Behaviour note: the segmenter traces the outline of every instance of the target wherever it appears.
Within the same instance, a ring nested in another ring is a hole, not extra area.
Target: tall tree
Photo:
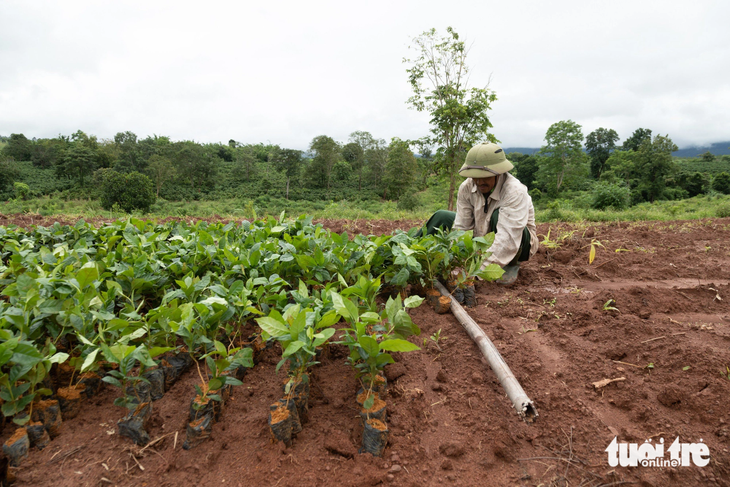
[[[397,138],[393,138],[389,146],[384,181],[386,188],[383,198],[397,199],[409,189],[413,184],[417,167],[417,161],[407,142]]]
[[[172,159],[178,174],[187,180],[193,190],[200,190],[202,187],[211,186],[217,169],[217,159],[201,145],[193,141],[175,142],[175,151]]]
[[[362,172],[365,160],[364,151],[363,147],[359,144],[355,142],[350,142],[342,148],[342,158],[350,165],[352,169],[358,176],[358,190],[362,190]]]
[[[384,139],[373,139],[372,143],[369,148],[365,151],[365,161],[367,169],[367,174],[370,181],[377,189],[381,189],[383,176],[387,162],[388,150],[388,146]]]
[[[120,172],[126,172],[139,171],[143,169],[141,166],[139,159],[139,153],[137,143],[137,135],[130,131],[126,131],[124,132],[118,132],[114,137],[115,144],[117,145],[119,152],[118,159],[115,164],[114,169]]]
[[[12,186],[15,179],[20,175],[13,159],[0,153],[0,192]]]
[[[96,169],[96,153],[82,142],[77,141],[71,143],[64,153],[62,159],[63,165],[62,173],[72,179],[76,179],[80,186],[84,186],[85,175],[90,174]]]
[[[50,168],[56,165],[62,156],[62,154],[66,147],[66,141],[61,138],[54,138],[52,139],[41,139],[35,142],[33,145],[31,156],[31,160],[34,166],[45,168]]]
[[[283,171],[286,176],[286,199],[289,199],[290,180],[299,176],[302,163],[302,154],[300,150],[287,149],[285,148],[278,151],[274,163],[277,170]]]
[[[156,191],[156,198],[159,198],[159,193],[163,184],[174,176],[175,170],[173,165],[169,158],[155,154],[148,159],[147,168],[153,182],[154,182]]]
[[[566,181],[574,182],[582,176],[585,168],[586,157],[582,150],[583,136],[581,126],[571,120],[557,122],[550,126],[545,136],[546,145],[540,149],[540,166],[537,173],[537,178],[551,195],[557,195]]]
[[[314,137],[310,145],[310,149],[314,154],[310,167],[310,178],[314,184],[320,187],[324,187],[328,190],[330,189],[332,169],[340,156],[340,151],[339,144],[331,138],[325,135]]]
[[[594,179],[599,179],[604,167],[605,163],[608,159],[612,151],[615,150],[619,137],[614,129],[599,128],[586,136],[586,150],[591,159],[591,174]]]
[[[539,162],[537,156],[516,152],[507,154],[508,159],[513,163],[514,168],[511,172],[517,179],[529,189],[534,189],[536,177],[539,167]]]
[[[656,135],[653,140],[644,140],[641,144],[637,152],[636,163],[636,167],[639,178],[639,183],[637,189],[645,200],[653,202],[657,199],[661,198],[666,187],[666,179],[676,167],[671,154],[679,148],[677,147],[668,136]]]
[[[256,166],[257,158],[252,146],[248,145],[239,146],[234,149],[234,163],[233,174],[236,179],[240,181],[249,181],[256,176]]]
[[[413,47],[417,53],[415,59],[403,59],[411,66],[406,70],[413,94],[407,102],[415,110],[428,112],[431,117],[431,134],[428,141],[438,148],[438,161],[440,170],[450,176],[450,186],[448,208],[453,211],[457,171],[467,150],[476,143],[483,140],[498,142],[489,131],[492,126],[487,113],[496,99],[496,94],[488,88],[488,84],[483,88],[469,87],[469,68],[466,63],[468,50],[455,31],[448,26],[447,35],[440,37],[434,28],[413,39]]]
[[[634,131],[632,135],[624,141],[623,146],[623,150],[629,150],[638,151],[642,143],[647,140],[651,142],[652,133],[651,129],[639,128]]]
[[[33,142],[27,138],[24,134],[12,134],[8,140],[6,145],[2,148],[2,152],[16,161],[26,161],[31,160],[33,146]]]

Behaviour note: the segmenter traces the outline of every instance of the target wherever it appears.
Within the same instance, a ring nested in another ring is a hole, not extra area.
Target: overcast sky
[[[0,0],[0,135],[23,133],[29,137],[52,137],[81,130],[105,139],[127,129],[142,137],[155,134],[204,142],[267,142],[304,150],[315,136],[325,134],[345,143],[353,130],[367,130],[378,138],[418,138],[428,133],[428,115],[407,109],[406,101],[410,94],[403,58],[409,56],[410,39],[433,27],[442,33],[451,25],[471,47],[468,57],[472,86],[490,85],[499,97],[491,112],[495,135],[505,147],[539,147],[550,124],[570,118],[582,125],[584,136],[599,127],[614,128],[623,140],[640,126],[671,137],[680,147],[730,140],[730,1],[702,1],[489,1],[257,1],[19,1]]]

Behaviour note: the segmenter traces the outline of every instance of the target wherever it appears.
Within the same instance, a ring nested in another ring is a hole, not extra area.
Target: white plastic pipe
[[[464,328],[468,334],[475,342],[499,380],[507,395],[512,402],[520,418],[529,423],[534,422],[538,414],[533,402],[528,397],[493,343],[485,333],[456,300],[451,298],[451,311]],[[435,281],[436,288],[445,296],[451,296],[448,291],[440,282]]]

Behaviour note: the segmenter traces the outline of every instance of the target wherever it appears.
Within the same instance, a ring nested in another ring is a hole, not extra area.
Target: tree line
[[[101,139],[80,130],[71,135],[52,138],[30,139],[23,134],[12,134],[4,139],[5,144],[0,152],[0,192],[7,197],[11,195],[22,164],[31,164],[36,173],[51,173],[59,184],[51,187],[84,196],[90,194],[100,198],[105,207],[116,203],[124,208],[124,198],[136,201],[130,207],[146,209],[158,197],[170,200],[213,199],[271,194],[283,197],[313,201],[325,199],[358,198],[401,200],[405,193],[412,194],[425,186],[433,161],[427,149],[417,158],[406,141],[394,137],[389,143],[365,131],[354,131],[346,142],[339,142],[323,134],[312,139],[307,151],[286,148],[273,144],[245,144],[231,139],[226,143],[200,143],[193,141],[172,141],[169,137],[153,135],[142,139],[130,131],[116,133],[113,139]],[[48,191],[33,189],[31,180],[30,194],[40,194]]]
[[[153,135],[142,139],[129,131],[117,133],[113,139],[99,139],[80,130],[70,135],[37,139],[16,133],[1,139],[4,145],[0,153],[0,192],[4,197],[37,195],[61,189],[70,197],[96,197],[106,209],[117,205],[123,210],[146,209],[159,197],[171,200],[250,198],[266,195],[297,200],[394,200],[409,210],[418,205],[417,193],[432,184],[439,173],[451,179],[470,145],[452,153],[443,150],[433,151],[425,140],[411,141],[394,138],[388,143],[365,131],[352,131],[347,142],[339,142],[326,135],[314,136],[306,152],[272,144],[245,144],[231,139],[226,143],[200,143],[193,141],[172,141],[169,137]],[[569,197],[580,191],[592,191],[594,208],[623,208],[640,202],[664,199],[681,199],[713,191],[730,194],[730,175],[726,172],[710,174],[692,169],[692,164],[681,166],[670,154],[678,148],[667,135],[653,135],[650,129],[638,128],[621,145],[614,129],[600,128],[583,137],[581,126],[570,119],[552,124],[546,132],[544,146],[534,155],[511,152],[508,156],[516,166],[512,173],[527,186],[536,202]],[[36,176],[50,174],[56,184],[41,188],[33,187]],[[33,168],[32,177],[17,183],[23,164]],[[708,152],[700,156],[699,161],[710,163],[717,158]]]
[[[545,134],[545,145],[534,155],[515,153],[508,155],[516,167],[513,172],[529,189],[534,199],[569,197],[578,191],[591,191],[593,198],[592,206],[598,209],[613,208],[622,209],[634,204],[659,200],[677,200],[713,191],[730,195],[730,174],[724,171],[714,174],[693,170],[693,163],[680,165],[671,153],[679,149],[667,135],[652,135],[652,129],[638,128],[619,145],[619,136],[614,129],[600,128],[590,133],[584,138],[581,126],[571,119],[552,124]],[[716,156],[706,151],[698,159],[705,162],[715,161]],[[730,157],[722,155],[723,161],[730,162]]]

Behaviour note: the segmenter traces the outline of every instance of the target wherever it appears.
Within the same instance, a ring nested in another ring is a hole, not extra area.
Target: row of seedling
[[[384,375],[384,368],[395,361],[390,352],[407,352],[418,350],[419,347],[406,340],[408,336],[420,334],[420,330],[412,321],[406,309],[418,307],[424,299],[417,296],[407,297],[404,302],[399,295],[388,299],[383,309],[379,309],[375,296],[380,285],[379,279],[369,281],[361,279],[357,284],[344,290],[341,296],[333,293],[335,308],[343,317],[349,326],[344,331],[340,343],[345,344],[350,352],[347,362],[354,368],[362,387],[357,394],[356,399],[359,406],[363,429],[361,453],[369,453],[375,456],[381,456],[387,444],[389,430],[387,424],[387,417],[385,397],[387,382]]]
[[[13,416],[13,422],[19,426],[11,436],[3,445],[3,451],[10,460],[11,466],[18,466],[33,447],[41,450],[47,446],[52,439],[60,435],[63,421],[76,417],[80,410],[82,401],[91,398],[100,390],[101,378],[95,372],[88,372],[76,377],[76,371],[65,362],[68,357],[66,353],[58,352],[50,342],[45,350],[51,352],[44,355],[40,354],[27,343],[13,339],[3,344],[7,352],[5,356],[6,360],[12,357],[17,362],[8,373],[0,375],[0,383],[5,386],[0,394],[3,416]],[[21,384],[12,384],[13,378],[19,374],[31,379]],[[5,428],[4,420],[0,427]]]
[[[287,364],[288,368],[287,378],[283,385],[283,397],[270,406],[268,423],[273,440],[282,442],[290,446],[293,438],[302,430],[302,425],[308,422],[309,416],[310,368],[318,363],[318,355],[336,330],[331,326],[339,321],[340,317],[334,309],[325,310],[327,306],[320,300],[317,304],[311,299],[305,286],[300,286],[298,297],[302,303],[314,304],[314,307],[304,307],[299,303],[293,304],[286,308],[282,314],[273,309],[268,316],[256,319],[265,338],[278,340],[283,350],[281,360],[275,369],[279,371],[283,365]]]

